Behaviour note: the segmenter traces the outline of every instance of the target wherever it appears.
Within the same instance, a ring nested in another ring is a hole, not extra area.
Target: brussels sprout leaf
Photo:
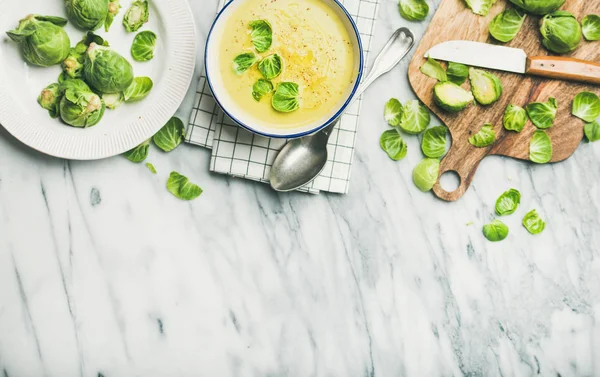
[[[158,133],[153,136],[153,140],[156,146],[157,146],[165,152],[169,152],[173,150],[182,143],[184,136],[184,125],[182,120],[176,117],[172,117],[167,123],[166,125],[161,128]]]
[[[386,103],[384,111],[384,117],[387,122],[390,126],[395,127],[399,126],[402,118],[403,110],[403,106],[398,99],[392,98]]]
[[[261,60],[258,65],[258,68],[261,73],[267,80],[271,80],[275,78],[281,74],[283,67],[283,62],[281,57],[277,53],[272,55],[268,56]]]
[[[520,203],[521,195],[519,191],[511,188],[511,189],[505,192],[497,199],[495,207],[496,213],[501,216],[513,214],[517,209]]]
[[[509,42],[513,40],[519,32],[526,17],[526,15],[512,8],[504,11],[497,15],[492,21],[489,26],[489,32],[495,39],[501,42]]]
[[[448,67],[446,72],[447,74],[448,80],[457,85],[461,85],[465,82],[468,77],[469,71],[469,67],[465,65],[459,63],[449,62]]]
[[[188,178],[174,171],[170,175],[170,176],[167,182],[167,187],[168,191],[178,198],[184,200],[188,201],[193,200],[197,198],[202,194],[203,190],[198,186],[190,182]]]
[[[144,142],[136,147],[124,153],[123,155],[132,162],[139,163],[143,162],[148,156],[149,150],[150,138]]]
[[[125,14],[123,21],[123,25],[128,32],[136,32],[142,27],[144,23],[148,22],[149,16],[149,9],[147,0],[137,0],[132,3],[130,7]]]
[[[553,151],[552,144],[550,137],[544,131],[540,130],[536,130],[534,133],[530,142],[530,151],[529,156],[531,161],[536,163],[543,164],[548,162],[552,159],[552,155]]]
[[[510,104],[507,107],[504,114],[503,123],[505,129],[510,131],[521,132],[526,124],[528,119],[526,111],[521,107]]]
[[[600,125],[597,121],[593,121],[595,122],[587,123],[584,128],[584,129],[586,137],[587,138],[589,142],[594,142],[600,140]]]
[[[417,165],[413,171],[413,181],[419,190],[426,192],[431,190],[437,181],[439,173],[440,163],[439,159],[432,159],[428,158],[423,160]]]
[[[299,98],[299,88],[298,84],[291,82],[283,82],[278,85],[276,90],[272,98],[272,106],[276,111],[286,113],[292,112],[298,110],[300,106],[298,98]]]
[[[522,222],[523,226],[532,234],[534,235],[542,233],[544,230],[546,225],[544,221],[540,217],[535,209],[526,214]]]
[[[446,153],[447,143],[446,137],[448,132],[447,128],[443,126],[436,126],[438,127],[433,127],[426,130],[423,136],[421,147],[424,155],[430,158],[438,158],[442,157]]]
[[[432,58],[428,58],[426,62],[420,67],[420,71],[424,74],[439,81],[449,81],[447,76],[446,71],[442,65],[438,62]]]
[[[484,225],[483,229],[483,233],[486,238],[487,239],[492,242],[496,242],[504,240],[508,236],[509,232],[509,228],[502,222],[498,220],[493,220],[490,224]]]
[[[271,47],[272,43],[272,28],[269,22],[265,20],[258,20],[250,23],[251,33],[252,42],[257,52],[262,53],[267,51]]]
[[[478,15],[485,16],[488,14],[492,6],[496,1],[497,0],[465,0],[465,1],[467,5],[472,11],[474,13]]]
[[[157,174],[157,170],[155,169],[154,165],[148,162],[145,164],[148,169],[151,173],[156,174]]]
[[[526,108],[529,117],[536,127],[542,129],[546,129],[552,127],[557,113],[558,107],[558,103],[556,99],[551,96],[548,101],[544,103],[538,102],[532,103],[527,105]]]
[[[247,52],[249,53],[244,53],[239,55],[234,58],[233,65],[233,69],[236,74],[240,75],[245,72],[253,66],[258,60],[257,55],[252,52]]]
[[[129,87],[123,92],[125,102],[132,102],[140,100],[144,98],[149,94],[153,87],[153,82],[150,78],[146,77],[135,77],[133,81]]]
[[[273,84],[269,81],[264,79],[259,79],[253,86],[252,96],[256,101],[260,101],[264,96],[269,94],[273,92],[274,88]]]
[[[581,92],[575,96],[572,106],[572,114],[577,117],[587,122],[592,122],[596,120],[600,115],[600,98],[596,94],[589,92]]]
[[[150,31],[142,31],[136,35],[133,41],[131,48],[131,54],[134,60],[141,62],[150,61],[154,56],[154,51],[156,44],[157,36],[154,32]]]
[[[591,41],[596,41],[600,40],[600,15],[588,15],[583,18],[582,23],[582,33],[586,40]]]
[[[121,7],[120,2],[120,0],[110,0],[108,6],[108,13],[104,23],[104,27],[106,32],[108,32],[115,18],[118,14]]]
[[[429,12],[429,6],[425,0],[399,0],[399,12],[403,18],[409,21],[420,21],[424,20],[427,16]]]
[[[496,134],[494,130],[494,126],[486,123],[479,131],[468,139],[469,143],[476,147],[481,148],[486,147],[494,143],[496,139]]]
[[[401,121],[399,125],[405,132],[412,134],[419,134],[425,130],[430,124],[430,114],[428,109],[418,100],[412,100],[407,102],[403,109]]]
[[[386,152],[391,159],[397,161],[402,159],[406,157],[407,151],[407,146],[397,129],[391,129],[384,132],[381,136],[380,141],[380,145],[382,149]]]

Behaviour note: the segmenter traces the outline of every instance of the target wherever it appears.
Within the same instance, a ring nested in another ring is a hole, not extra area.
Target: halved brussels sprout
[[[183,142],[185,129],[184,124],[182,120],[176,117],[172,117],[161,129],[160,131],[153,136],[153,140],[156,146],[163,150],[165,152],[169,152],[175,149]]]
[[[267,51],[271,47],[273,38],[272,37],[272,28],[269,22],[265,20],[258,20],[250,23],[251,33],[251,38],[254,46],[258,53],[262,53]]]
[[[429,12],[429,6],[425,0],[399,0],[399,11],[402,17],[410,21],[420,21],[424,20],[427,16]]]
[[[132,162],[136,163],[140,163],[144,161],[147,157],[149,153],[150,138],[141,144],[134,148],[122,154]]]
[[[413,171],[413,181],[419,190],[426,192],[431,190],[437,181],[439,175],[440,161],[437,159],[426,158],[417,165]]]
[[[534,235],[542,233],[544,230],[546,225],[544,221],[540,217],[535,209],[526,214],[523,219],[522,223],[524,227],[528,230],[528,232]]]
[[[418,100],[411,100],[404,105],[402,115],[401,121],[399,125],[401,129],[410,134],[419,134],[425,130],[430,124],[430,114],[428,109]]]
[[[424,155],[430,158],[439,158],[443,156],[446,152],[447,147],[447,143],[446,136],[447,138],[448,129],[444,126],[438,126],[427,129],[424,134],[422,139],[421,148]]]
[[[572,106],[572,114],[577,117],[587,122],[592,122],[596,120],[600,115],[600,99],[595,93],[587,92],[581,92],[575,96]]]
[[[60,103],[60,114],[61,118],[65,123],[74,127],[80,127],[85,128],[95,126],[101,119],[105,110],[105,105],[103,100],[86,85],[83,81],[77,79],[75,80],[67,80],[64,84],[65,91]]]
[[[495,208],[496,212],[499,216],[503,216],[513,214],[517,209],[520,203],[521,195],[519,191],[512,188],[505,192],[497,199]]]
[[[133,41],[131,49],[131,53],[134,60],[141,62],[150,61],[154,56],[154,51],[156,44],[157,36],[154,32],[150,31],[142,31],[136,35]]]
[[[49,113],[52,118],[57,118],[60,114],[60,102],[61,96],[59,88],[59,84],[53,83],[43,89],[38,98],[38,102],[42,108],[46,109]]]
[[[509,232],[509,228],[502,222],[498,220],[493,220],[490,224],[484,225],[483,229],[483,233],[486,238],[487,239],[492,242],[498,242],[504,240],[508,236]]]
[[[128,32],[135,32],[139,30],[149,19],[149,8],[147,0],[138,0],[133,2],[125,14],[123,21],[123,25]]]
[[[544,15],[553,12],[557,10],[564,4],[566,0],[508,0],[522,9],[529,13],[536,15]]]
[[[446,72],[448,80],[458,85],[462,85],[468,77],[469,71],[469,67],[463,64],[451,62],[449,62],[448,67]]]
[[[107,108],[113,110],[117,108],[123,103],[125,99],[124,98],[123,93],[112,93],[108,94],[103,94],[102,97]]]
[[[582,23],[582,32],[585,39],[589,41],[596,41],[600,40],[600,16],[592,14],[593,15],[588,15],[583,18]]]
[[[31,64],[44,67],[55,65],[60,63],[67,58],[70,51],[70,41],[69,37],[63,28],[66,24],[67,20],[63,18],[50,16],[30,15],[20,21],[16,29],[5,32],[11,39],[19,44],[25,61]]]
[[[600,124],[596,121],[592,121],[594,122],[588,123],[586,124],[584,128],[585,135],[589,142],[594,142],[600,140]]]
[[[149,94],[153,87],[153,81],[148,77],[135,77],[133,81],[129,87],[123,92],[125,102],[132,102],[140,100],[144,98]]]
[[[248,53],[243,53],[235,57],[233,63],[233,68],[234,72],[238,75],[242,74],[252,67],[258,60],[258,56],[253,52],[246,52]]]
[[[448,77],[446,71],[442,65],[434,59],[429,57],[425,63],[420,67],[420,71],[424,74],[439,81],[448,81]]]
[[[402,119],[403,110],[403,106],[397,98],[392,98],[386,103],[384,111],[384,117],[386,121],[390,126],[395,127],[399,126]]]
[[[557,114],[558,107],[558,103],[556,99],[551,96],[548,101],[544,103],[540,102],[531,103],[526,106],[526,110],[530,119],[535,126],[542,129],[546,129],[552,127]]]
[[[486,122],[479,131],[468,139],[469,143],[476,147],[481,148],[486,147],[494,143],[496,139],[496,134],[494,130],[494,126]]]
[[[540,30],[543,38],[542,43],[550,51],[561,54],[570,52],[576,49],[582,40],[582,28],[574,15],[566,11],[557,11],[547,15],[542,19]]]
[[[269,94],[273,92],[274,88],[273,84],[269,81],[265,79],[259,79],[253,86],[252,96],[256,101],[260,101],[264,96]]]
[[[517,10],[512,8],[504,11],[497,15],[492,21],[489,26],[489,33],[497,40],[505,43],[513,40],[519,32],[526,17],[526,15],[521,13]]]
[[[480,69],[470,68],[469,71],[469,76],[471,84],[471,90],[477,102],[482,105],[489,105],[497,101],[501,97],[503,90],[502,82],[500,80],[496,75]]]
[[[85,81],[97,90],[103,93],[114,93],[123,92],[132,84],[134,76],[133,68],[127,60],[115,51],[109,48],[92,43],[88,49],[84,63],[84,67],[83,74]]]
[[[84,30],[95,30],[99,28],[104,24],[108,14],[109,6],[109,0],[66,0],[65,3],[67,14],[72,23],[77,27]]]
[[[530,142],[530,151],[529,156],[531,161],[536,163],[543,164],[549,162],[552,158],[553,150],[552,143],[550,138],[545,131],[540,130],[536,130],[534,133]]]
[[[434,102],[443,109],[450,112],[458,112],[465,109],[468,105],[474,101],[472,93],[451,82],[439,82],[434,88]]]
[[[104,25],[105,31],[108,32],[114,20],[114,18],[118,15],[120,8],[121,10],[120,0],[109,0],[108,8],[108,12]]]
[[[386,131],[381,135],[380,140],[380,144],[381,148],[385,151],[392,160],[398,161],[406,157],[407,153],[407,146],[397,129],[391,129]]]
[[[168,191],[178,198],[182,200],[190,201],[195,199],[201,195],[203,191],[200,187],[195,184],[191,183],[188,178],[174,171],[171,173],[167,183],[167,187]]]
[[[283,67],[283,61],[281,57],[277,54],[272,55],[268,56],[261,60],[258,65],[258,68],[261,73],[267,80],[271,80],[277,77],[282,73]]]
[[[488,14],[491,8],[496,2],[498,0],[465,0],[465,1],[467,5],[473,12],[474,13],[478,15],[485,16]]]
[[[298,110],[300,106],[299,101],[299,85],[295,83],[291,82],[283,82],[278,85],[276,90],[272,98],[272,106],[276,111],[286,113],[292,112]]]
[[[511,131],[520,132],[522,131],[528,119],[526,111],[521,107],[510,104],[507,107],[504,114],[503,121],[504,128]]]

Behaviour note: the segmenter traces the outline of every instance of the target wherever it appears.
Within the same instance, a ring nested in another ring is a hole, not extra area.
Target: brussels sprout
[[[430,114],[427,108],[417,100],[412,100],[407,102],[403,109],[401,121],[399,125],[401,129],[410,134],[419,134],[425,130],[430,124]]]
[[[141,144],[134,148],[122,154],[132,162],[136,163],[140,163],[144,161],[147,157],[149,153],[150,138]]]
[[[539,216],[535,209],[526,214],[522,222],[523,226],[533,235],[539,234],[543,232],[545,228],[546,224]]]
[[[597,119],[600,115],[600,98],[596,94],[589,92],[581,92],[575,96],[572,106],[572,114],[577,117],[587,122],[592,122]]]
[[[469,71],[469,80],[470,78],[472,92],[477,102],[482,105],[489,105],[497,101],[502,96],[503,87],[499,78],[493,74],[480,69],[470,68]]]
[[[465,109],[468,105],[474,101],[472,93],[451,82],[439,82],[434,88],[434,102],[443,109],[450,112],[458,112]]]
[[[424,134],[422,141],[421,148],[424,155],[430,158],[440,158],[446,153],[447,143],[446,137],[448,132],[447,128],[443,126],[438,126],[427,129]]]
[[[494,126],[490,124],[486,123],[479,131],[468,139],[469,143],[476,147],[481,148],[486,147],[494,143],[496,139],[496,134],[494,130]]]
[[[132,66],[127,60],[115,51],[109,48],[92,43],[88,49],[84,63],[84,67],[83,74],[85,81],[97,90],[103,93],[111,93],[124,92],[131,84],[134,78]]]
[[[566,0],[508,0],[520,8],[531,14],[538,15],[543,15],[554,12],[560,8],[564,4]]]
[[[67,90],[79,91],[83,92],[92,91],[90,88],[83,80],[79,79],[67,79],[59,83],[59,91],[62,96]]]
[[[585,39],[589,41],[596,41],[600,40],[600,16],[592,14],[593,15],[588,15],[583,18],[582,23],[582,33]]]
[[[519,191],[512,188],[505,192],[497,199],[495,207],[496,213],[501,216],[509,215],[514,213],[517,209],[520,203],[521,195]]]
[[[508,236],[509,232],[509,228],[502,222],[498,220],[493,220],[490,224],[484,225],[483,229],[483,233],[486,238],[487,239],[492,242],[496,242],[504,240]]]
[[[135,32],[139,30],[149,19],[149,9],[147,0],[138,0],[133,2],[125,14],[123,21],[123,25],[128,32]]]
[[[449,62],[448,67],[446,72],[448,80],[457,85],[461,85],[465,82],[468,77],[469,71],[469,67],[463,64],[451,62]]]
[[[182,142],[184,138],[185,127],[182,120],[176,117],[172,117],[161,129],[160,131],[153,136],[153,140],[156,146],[163,150],[165,152],[169,152],[173,150],[179,146]]]
[[[95,126],[101,119],[105,110],[105,105],[102,99],[97,94],[93,93],[89,87],[82,80],[67,80],[65,83],[61,84],[61,88],[65,88],[64,94],[60,103],[60,114],[61,118],[65,123],[74,127],[80,127],[85,128]]]
[[[600,124],[596,121],[592,121],[594,122],[588,123],[586,124],[584,128],[585,135],[589,142],[594,142],[600,140]]]
[[[58,17],[33,15],[30,15],[20,21],[17,29],[11,30],[6,32],[11,39],[19,44],[25,61],[31,64],[44,67],[50,66],[61,63],[68,56],[70,49],[70,41],[69,37],[62,27],[68,23],[66,19]]]
[[[77,27],[84,30],[95,30],[99,28],[104,24],[108,14],[109,6],[109,0],[66,0],[65,3],[67,14],[72,23]]]
[[[558,107],[558,103],[556,99],[552,97],[545,103],[537,102],[529,104],[526,107],[527,112],[529,117],[536,127],[543,129],[546,129],[552,127],[557,114]]]
[[[119,107],[125,100],[123,94],[124,93],[111,93],[109,94],[104,94],[103,93],[102,98],[107,108],[113,110]]]
[[[291,82],[283,82],[278,85],[276,90],[272,98],[272,106],[276,111],[286,113],[292,112],[298,110],[300,106],[298,98],[299,96],[299,88],[298,84]]]
[[[109,0],[107,17],[106,17],[104,25],[105,31],[108,32],[114,20],[114,19],[118,14],[121,8],[120,1],[121,0]]]
[[[60,114],[60,102],[61,96],[59,88],[59,84],[53,83],[43,89],[38,98],[38,102],[42,108],[46,109],[49,113],[52,118],[57,118]]]
[[[149,94],[153,87],[153,81],[148,77],[135,77],[133,81],[129,87],[123,92],[125,102],[132,102],[140,100],[144,98]]]
[[[247,53],[243,53],[235,57],[233,63],[233,68],[234,72],[238,75],[242,74],[252,67],[258,60],[258,56],[253,52],[249,52]]]
[[[261,73],[267,80],[271,80],[279,76],[282,72],[283,66],[283,62],[281,57],[277,53],[272,55],[268,56],[261,60],[258,65],[258,68]]]
[[[582,29],[579,23],[573,14],[565,11],[557,11],[547,15],[542,20],[540,30],[543,38],[542,41],[543,45],[549,50],[556,53],[567,53],[576,49],[582,40]]]
[[[503,123],[505,129],[512,131],[521,132],[527,122],[528,117],[526,111],[521,107],[510,104],[507,107],[504,114]]]
[[[272,28],[269,22],[264,20],[258,20],[250,23],[251,33],[251,38],[254,46],[258,53],[262,53],[268,51],[272,44]]]
[[[497,15],[492,21],[489,26],[489,32],[495,39],[501,42],[509,42],[513,40],[519,32],[526,17],[526,15],[521,13],[517,10],[512,8],[504,11]]]
[[[407,146],[397,129],[391,129],[386,131],[381,135],[380,140],[380,144],[381,148],[385,151],[392,160],[398,161],[406,157],[407,153]]]
[[[430,191],[433,187],[437,181],[439,174],[440,162],[438,159],[434,159],[426,158],[417,165],[413,171],[413,181],[418,189],[424,192]]]
[[[429,7],[425,0],[399,0],[399,11],[401,16],[405,19],[411,21],[420,21],[424,20],[427,16],[429,12]]]
[[[143,31],[136,35],[132,44],[131,51],[132,56],[134,60],[138,61],[143,62],[151,60],[154,56],[154,51],[156,43],[157,36],[154,32],[150,31]]]
[[[146,166],[152,174],[157,174],[157,171],[153,164],[152,164],[148,162],[145,164]]]
[[[467,5],[472,11],[474,13],[478,15],[485,16],[488,14],[491,8],[495,3],[498,0],[465,0],[465,1]]]
[[[399,126],[402,119],[403,110],[403,106],[398,99],[392,98],[386,103],[384,111],[384,117],[387,122],[390,126],[395,127]]]
[[[553,151],[552,144],[550,137],[547,135],[545,131],[540,130],[536,130],[534,133],[530,142],[530,150],[529,157],[531,161],[536,163],[543,164],[549,162],[552,158]]]
[[[167,187],[168,191],[178,198],[182,200],[190,201],[195,199],[201,195],[203,191],[200,187],[190,182],[188,178],[174,171],[171,173],[167,183]]]
[[[84,59],[84,55],[78,53],[76,49],[72,48],[69,54],[66,59],[62,63],[62,67],[63,71],[67,77],[73,79],[82,77],[83,65]]]
[[[439,81],[449,81],[447,76],[446,71],[442,65],[438,62],[432,58],[428,58],[426,62],[420,67],[420,71],[424,74]]]
[[[269,94],[273,92],[274,88],[273,84],[269,81],[264,79],[259,79],[253,86],[252,96],[256,101],[260,101],[264,96]]]

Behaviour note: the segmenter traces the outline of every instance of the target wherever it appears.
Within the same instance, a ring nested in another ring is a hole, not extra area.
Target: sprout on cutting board
[[[97,90],[103,93],[113,93],[124,92],[131,84],[134,78],[132,66],[127,60],[115,51],[109,48],[92,43],[88,49],[84,63],[84,67],[83,74],[85,81]]]
[[[486,147],[494,143],[496,139],[496,134],[494,130],[494,126],[486,122],[479,131],[468,139],[469,143],[476,147],[481,148]]]
[[[420,71],[424,74],[439,81],[448,81],[447,73],[443,66],[433,58],[428,57],[425,63],[420,67]]]
[[[465,0],[465,1],[467,5],[473,12],[474,13],[478,15],[485,16],[488,14],[491,8],[496,1],[497,0]]]
[[[552,127],[557,114],[558,107],[558,103],[556,99],[551,96],[546,103],[538,102],[531,103],[526,106],[526,110],[528,115],[532,122],[535,126],[541,129],[546,129]]]
[[[392,160],[398,161],[406,157],[407,153],[407,146],[397,129],[391,129],[385,131],[380,138],[380,144],[381,148],[385,151]]]
[[[489,26],[489,33],[497,40],[505,43],[513,40],[519,32],[526,17],[527,16],[519,11],[519,10],[511,8],[504,11],[497,15],[492,21]]]
[[[430,158],[439,158],[445,155],[447,147],[447,143],[446,136],[447,138],[448,129],[444,126],[438,126],[427,129],[424,134],[422,139],[421,148],[424,155]]]
[[[273,38],[272,28],[269,22],[265,20],[258,20],[256,21],[252,21],[249,25],[251,29],[251,36],[252,42],[257,52],[261,53],[266,52],[270,48],[272,44]]]
[[[468,105],[474,101],[472,93],[451,82],[440,82],[434,86],[434,102],[443,109],[450,112],[458,112],[464,110]]]
[[[87,86],[82,80],[66,80],[65,90],[60,103],[60,114],[61,118],[65,123],[74,127],[86,128],[96,125],[101,119],[105,110],[105,105],[102,99]]]
[[[497,101],[501,97],[503,90],[502,82],[500,80],[496,75],[480,69],[470,68],[469,71],[469,77],[471,85],[471,89],[475,99],[480,105],[489,105]]]
[[[259,101],[265,96],[273,92],[274,88],[273,84],[269,81],[265,79],[258,79],[256,83],[253,86],[252,96],[257,102]]]
[[[514,213],[517,209],[520,203],[521,195],[519,191],[512,188],[505,192],[497,199],[495,207],[496,213],[501,216],[509,215]]]
[[[53,83],[43,89],[38,98],[38,102],[42,108],[46,109],[49,113],[52,118],[56,118],[60,115],[60,110],[59,108],[61,96],[59,88],[59,84]]]
[[[233,64],[233,68],[234,72],[238,75],[242,74],[252,67],[258,60],[258,56],[253,52],[244,53],[237,55],[234,59]]]
[[[283,61],[281,57],[277,54],[273,54],[266,57],[259,62],[258,68],[261,73],[267,80],[271,80],[277,77],[282,73],[283,67]]]
[[[144,161],[147,157],[149,152],[150,138],[141,144],[134,148],[124,153],[123,155],[132,162],[136,163],[140,163]]]
[[[410,21],[420,21],[424,20],[427,16],[429,12],[429,6],[425,0],[399,0],[399,11],[402,17]]]
[[[561,54],[570,52],[576,49],[582,40],[582,28],[574,15],[566,11],[557,11],[547,15],[542,20],[540,29],[542,36],[542,43],[550,51]]]
[[[135,77],[133,81],[129,87],[123,92],[125,102],[131,102],[138,101],[144,98],[149,94],[153,87],[153,81],[148,77]]]
[[[600,16],[592,14],[593,15],[588,15],[583,18],[582,23],[582,33],[585,39],[589,41],[596,41],[600,40]]]
[[[272,106],[276,111],[285,113],[289,113],[298,110],[300,106],[299,101],[299,85],[295,83],[291,82],[283,82],[278,85],[276,90],[272,98]]]
[[[149,19],[149,9],[147,0],[139,0],[134,2],[133,2],[125,14],[123,21],[123,25],[128,32],[135,32],[139,30]]]
[[[510,131],[521,132],[527,122],[528,118],[526,110],[518,106],[510,104],[506,108],[503,119],[503,124],[505,129]]]
[[[600,99],[595,93],[587,92],[581,92],[575,96],[572,106],[572,114],[577,117],[587,122],[592,122],[596,120],[600,115]]]
[[[403,106],[399,100],[395,98],[392,98],[386,103],[384,111],[384,117],[386,121],[390,126],[395,127],[399,126],[402,118],[403,110]]]
[[[522,223],[524,227],[528,230],[528,232],[534,235],[542,233],[544,231],[546,224],[539,216],[535,209],[526,214],[523,219]]]
[[[594,122],[588,123],[586,124],[584,128],[585,135],[589,142],[594,142],[600,140],[600,124],[596,121],[592,121]]]
[[[504,240],[508,236],[509,232],[509,228],[502,222],[498,220],[493,220],[490,224],[484,225],[483,229],[483,233],[486,239],[492,242],[498,242]]]
[[[448,67],[446,73],[449,81],[457,85],[461,85],[465,82],[468,77],[469,71],[469,67],[463,64],[451,62],[449,62]]]
[[[426,158],[417,165],[413,171],[413,181],[417,188],[422,191],[426,192],[431,190],[435,184],[438,178],[440,165],[440,161],[437,159]]]
[[[172,117],[161,129],[160,131],[153,136],[153,140],[156,146],[163,150],[165,152],[169,152],[173,150],[183,142],[184,136],[184,125],[182,120],[176,117]]]
[[[154,32],[150,31],[144,31],[137,34],[134,39],[132,44],[131,51],[132,56],[134,60],[141,62],[150,61],[154,56],[154,51],[156,44],[157,36]]]
[[[105,22],[108,14],[109,6],[109,0],[66,0],[65,3],[67,14],[71,22],[77,27],[84,30],[95,30],[101,27]]]
[[[121,8],[120,1],[121,0],[109,0],[107,17],[106,18],[104,25],[105,31],[108,32],[115,18],[118,14]]]
[[[411,100],[404,105],[402,115],[401,121],[399,125],[401,129],[410,134],[419,134],[425,130],[430,124],[430,114],[428,109],[419,100]]]
[[[544,15],[553,12],[557,10],[564,4],[566,0],[509,0],[514,4],[528,13],[536,15]]]
[[[552,158],[553,150],[552,143],[550,138],[545,131],[540,130],[536,130],[534,133],[530,142],[530,151],[529,155],[530,161],[537,163],[542,164],[549,162]]]
[[[25,61],[31,64],[44,67],[55,65],[60,63],[68,56],[70,49],[70,41],[69,37],[62,27],[68,23],[66,19],[58,17],[34,15],[30,15],[20,21],[17,28],[6,32],[11,39],[19,44]]]

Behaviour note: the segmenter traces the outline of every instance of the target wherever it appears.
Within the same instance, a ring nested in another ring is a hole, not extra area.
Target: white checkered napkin
[[[204,76],[199,81],[195,102],[186,136],[187,142],[212,149],[210,170],[216,172],[267,183],[271,166],[278,152],[285,144],[286,140],[265,138],[251,133],[239,127],[221,111],[214,99]],[[314,193],[325,191],[339,193],[348,193],[349,184],[361,104],[360,98],[345,112],[340,123],[332,133],[328,146],[329,158],[324,170],[316,180],[299,190]],[[379,0],[340,0],[355,20],[360,31],[366,57],[368,57]]]

